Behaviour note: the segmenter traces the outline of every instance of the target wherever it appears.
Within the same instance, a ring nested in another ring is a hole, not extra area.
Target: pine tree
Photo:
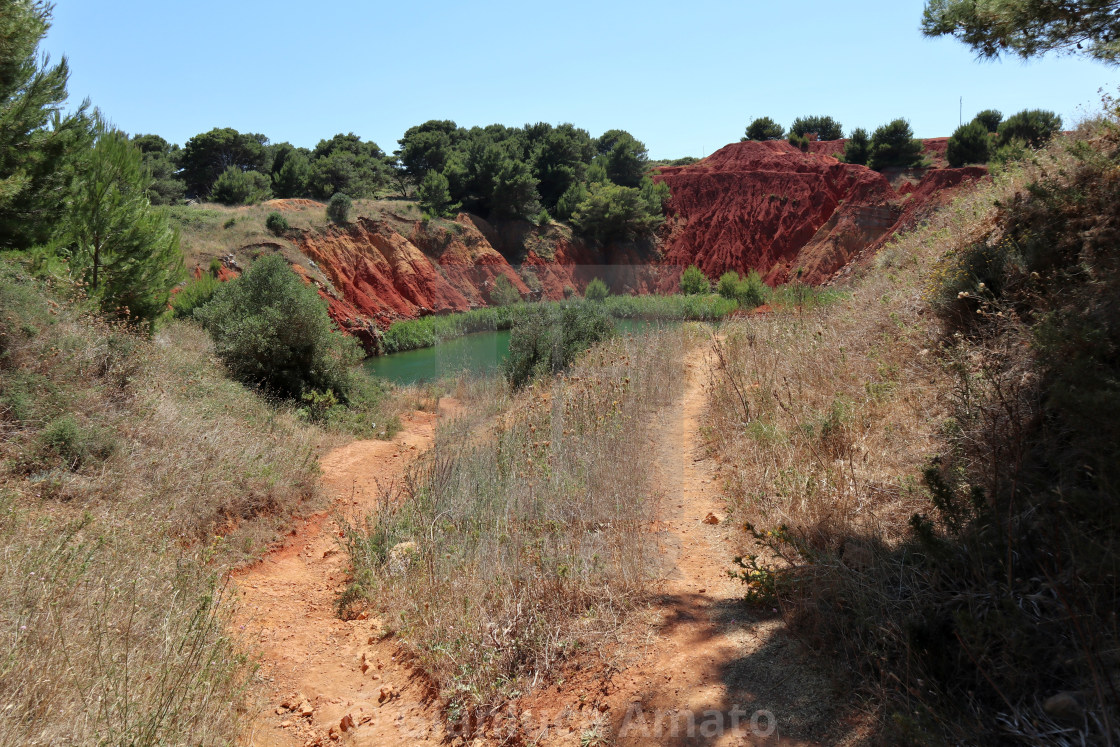
[[[457,210],[459,206],[452,203],[449,190],[449,183],[446,177],[438,171],[430,170],[425,175],[418,190],[418,199],[422,210],[428,215],[435,217],[443,217]]]
[[[59,198],[74,173],[67,163],[74,154],[89,146],[90,124],[85,103],[74,113],[64,117],[60,111],[67,97],[66,87],[69,71],[65,58],[53,67],[45,56],[40,65],[37,49],[50,24],[51,5],[40,0],[0,0],[0,249],[24,249],[47,242],[61,217],[65,202]]]
[[[184,274],[177,230],[172,229],[164,212],[151,206],[147,193],[152,178],[143,165],[142,153],[122,133],[101,127],[94,146],[82,161],[69,200],[67,217],[61,228],[57,243],[61,252],[69,258],[72,275],[88,286],[89,295],[98,301],[105,313],[130,320],[151,323],[167,309],[171,289],[181,280]]]

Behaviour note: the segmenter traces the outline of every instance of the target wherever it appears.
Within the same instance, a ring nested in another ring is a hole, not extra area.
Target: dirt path
[[[543,745],[797,745],[839,742],[832,727],[835,699],[826,678],[805,664],[804,652],[786,636],[778,616],[749,611],[742,603],[742,583],[729,577],[739,527],[729,526],[716,464],[707,458],[700,433],[712,361],[703,354],[691,367],[680,406],[667,408],[655,422],[649,445],[658,467],[654,482],[663,488],[660,543],[664,573],[658,596],[651,602],[652,628],[639,659],[588,668],[546,694],[529,698],[521,714],[527,742]]]
[[[334,743],[332,735],[352,745],[436,744],[442,742],[438,709],[424,681],[403,661],[394,639],[381,639],[377,620],[341,621],[335,613],[335,599],[345,585],[346,559],[338,544],[339,528],[328,512],[308,519],[293,529],[283,546],[234,576],[241,598],[236,628],[262,654],[263,708],[253,715],[251,727],[241,743],[261,747]],[[375,508],[381,489],[401,480],[408,465],[433,442],[437,415],[419,412],[403,417],[403,430],[391,441],[357,441],[333,451],[321,459],[323,478],[334,512],[359,515]],[[455,403],[442,402],[443,412]]]

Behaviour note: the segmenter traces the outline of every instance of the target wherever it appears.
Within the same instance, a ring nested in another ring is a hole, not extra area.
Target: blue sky
[[[119,127],[131,133],[155,132],[178,144],[212,127],[227,126],[308,147],[338,132],[353,132],[391,152],[406,128],[430,119],[451,119],[462,125],[574,122],[596,136],[611,128],[624,128],[646,143],[653,159],[704,155],[740,138],[747,123],[756,116],[768,115],[787,126],[799,114],[829,114],[849,128],[873,128],[900,115],[909,118],[918,137],[946,136],[958,125],[958,99],[963,96],[965,120],[980,109],[997,108],[1008,114],[1024,108],[1054,109],[1069,123],[1096,107],[1100,88],[1116,92],[1120,69],[1070,57],[978,62],[968,48],[951,39],[926,40],[919,34],[922,0],[683,1],[459,2],[416,0],[406,3],[270,0],[56,0],[54,24],[43,47],[53,55],[67,54],[73,69],[69,88],[73,102],[88,96]]]

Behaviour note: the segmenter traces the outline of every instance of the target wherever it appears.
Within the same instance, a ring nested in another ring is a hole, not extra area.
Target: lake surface
[[[465,371],[471,374],[484,376],[495,374],[509,353],[510,330],[475,333],[443,342],[433,347],[400,352],[371,358],[365,363],[366,370],[376,376],[403,385],[433,381],[445,376],[453,376]],[[615,326],[618,334],[641,334],[651,330],[675,326],[680,322],[615,319]]]

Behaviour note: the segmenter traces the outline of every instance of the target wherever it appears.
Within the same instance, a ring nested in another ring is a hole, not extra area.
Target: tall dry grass
[[[1062,612],[1054,580],[1025,569],[1058,562],[1028,537],[1037,505],[1001,501],[1009,482],[1032,459],[1026,434],[1037,427],[1037,376],[1031,374],[1032,337],[1012,321],[1017,309],[971,302],[987,292],[975,266],[976,246],[1000,246],[1006,208],[1045,193],[1031,185],[1079,173],[1077,143],[1060,141],[999,173],[885,248],[850,289],[848,300],[815,311],[738,320],[727,327],[713,381],[708,427],[714,449],[724,462],[735,513],[752,527],[742,535],[743,573],[751,592],[778,603],[789,625],[846,673],[880,713],[876,738],[886,743],[1087,743],[1108,734],[1108,707],[1079,706],[1106,691],[1100,669],[1075,632],[1092,614]],[[952,308],[994,317],[974,339],[953,333]],[[1082,715],[1078,724],[1057,716],[1047,699],[1063,687]],[[1087,534],[1066,548],[1078,556],[1098,542]],[[1000,506],[1003,518],[993,519],[987,506]],[[1069,544],[1074,532],[1055,541]]]
[[[224,589],[225,572],[233,564],[260,552],[290,514],[317,505],[315,447],[320,432],[225,378],[201,329],[174,323],[149,340],[85,314],[82,307],[57,300],[8,260],[0,267],[0,639],[0,744],[228,744],[237,736],[242,695],[253,669],[227,637],[226,623],[231,607]]]
[[[355,583],[342,604],[363,600],[377,605],[439,688],[452,720],[484,718],[488,708],[549,680],[558,664],[576,651],[593,649],[607,640],[650,580],[653,551],[649,526],[656,515],[658,486],[650,483],[649,423],[653,412],[678,400],[684,377],[684,354],[696,340],[693,328],[633,338],[617,338],[593,348],[565,375],[538,382],[515,394],[494,381],[490,397],[502,405],[488,418],[465,416],[442,427],[430,455],[395,492],[387,491],[379,510],[347,530],[346,543],[354,567]]]

